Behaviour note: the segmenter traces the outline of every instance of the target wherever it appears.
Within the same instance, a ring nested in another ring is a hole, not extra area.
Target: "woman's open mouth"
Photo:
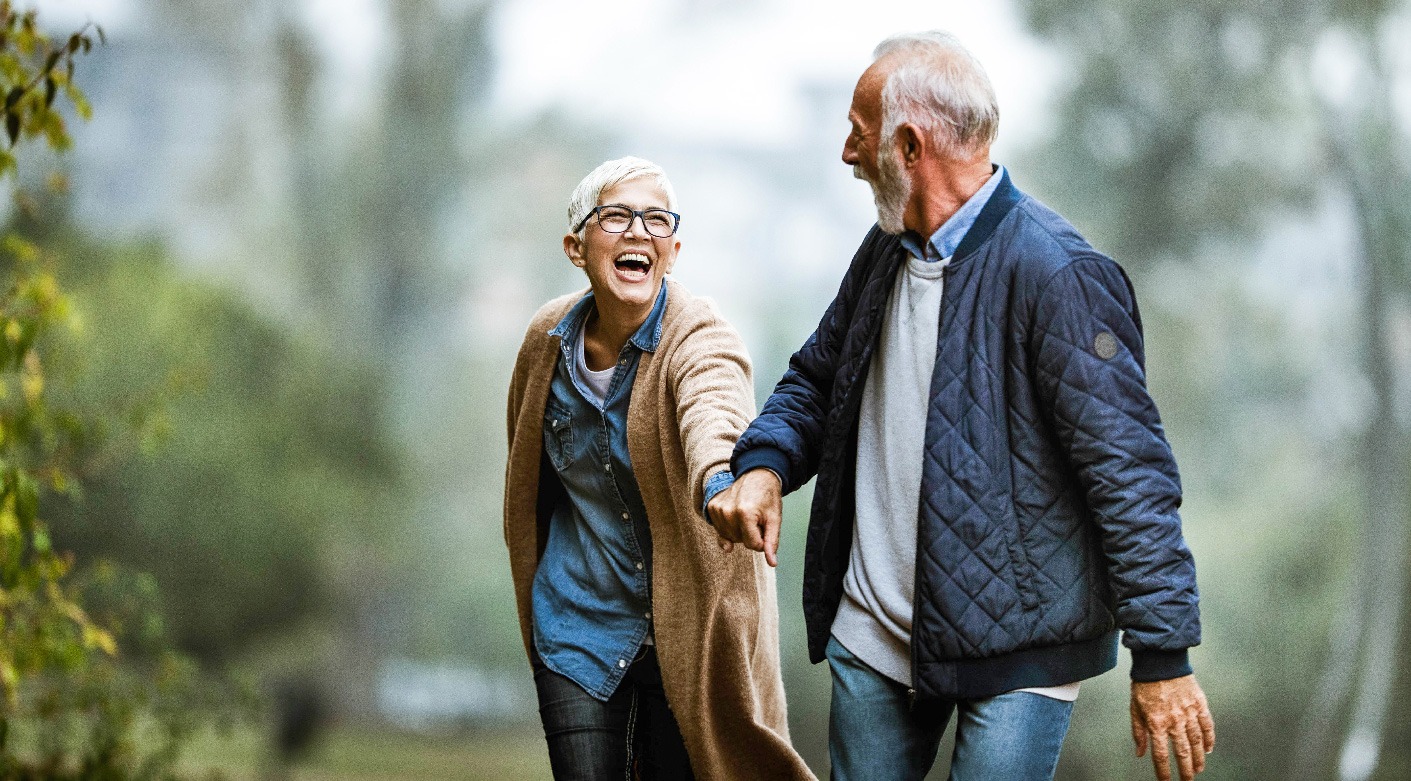
[[[614,262],[614,266],[618,273],[618,276],[629,282],[641,281],[649,277],[652,262],[645,254],[633,252],[621,254]]]

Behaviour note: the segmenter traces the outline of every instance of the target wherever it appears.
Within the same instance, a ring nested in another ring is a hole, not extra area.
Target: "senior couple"
[[[1141,323],[1132,287],[1118,265],[1091,247],[1066,220],[1022,192],[988,156],[999,119],[992,88],[980,64],[948,33],[897,35],[881,43],[854,90],[842,160],[873,188],[879,220],[858,249],[835,298],[756,418],[749,358],[739,337],[711,305],[668,278],[680,248],[677,198],[662,169],[636,157],[610,161],[591,172],[572,193],[563,252],[587,275],[589,289],[550,301],[533,317],[514,368],[509,398],[505,525],[523,637],[533,671],[552,770],[556,779],[789,779],[814,777],[790,743],[781,675],[774,572],[783,496],[817,476],[805,554],[803,600],[810,657],[832,670],[829,755],[834,779],[920,779],[930,770],[949,719],[958,720],[951,779],[1052,779],[1080,682],[1115,667],[1119,634],[1131,653],[1131,727],[1138,757],[1150,749],[1158,779],[1194,777],[1214,743],[1213,723],[1186,654],[1201,639],[1194,566],[1181,532],[1178,472],[1146,384]]]

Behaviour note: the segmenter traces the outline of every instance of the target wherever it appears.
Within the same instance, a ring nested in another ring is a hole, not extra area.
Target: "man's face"
[[[652,307],[664,277],[674,265],[681,244],[674,237],[658,238],[648,233],[640,218],[635,217],[623,233],[611,233],[603,230],[595,215],[586,223],[582,241],[572,234],[565,237],[565,252],[574,264],[584,269],[596,297],[638,309]],[[640,177],[621,182],[602,191],[597,205],[620,205],[634,210],[669,209],[666,194],[650,178]]]
[[[869,181],[875,181],[877,154],[880,147],[881,111],[881,91],[889,71],[884,61],[879,61],[867,69],[857,81],[848,115],[852,129],[845,142],[842,157],[843,162],[853,167],[855,177]]]
[[[893,139],[881,139],[881,91],[894,64],[885,58],[870,66],[859,79],[848,115],[852,129],[845,143],[842,160],[853,168],[855,177],[867,181],[872,188],[877,209],[879,227],[887,233],[900,234],[904,229],[904,212],[911,193],[911,181],[907,171],[901,166],[900,154]]]

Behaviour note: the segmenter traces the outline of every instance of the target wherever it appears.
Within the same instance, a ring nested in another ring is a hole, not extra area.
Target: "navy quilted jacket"
[[[1186,649],[1200,642],[1195,566],[1180,529],[1180,477],[1146,384],[1141,323],[1132,287],[1120,266],[1091,247],[1068,222],[1012,185],[1006,175],[946,268],[937,357],[931,384],[921,491],[912,656],[914,686],[921,697],[980,698],[1027,686],[1058,685],[1100,674],[1116,665],[1117,628],[1133,654],[1133,679],[1160,680],[1190,673]],[[759,466],[776,470],[789,493],[817,475],[807,540],[803,595],[811,659],[820,662],[840,600],[853,534],[857,427],[863,386],[904,249],[896,238],[873,228],[858,250],[835,298],[733,453],[735,475]]]

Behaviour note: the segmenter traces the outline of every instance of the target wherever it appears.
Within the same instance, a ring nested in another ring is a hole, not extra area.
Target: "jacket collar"
[[[1011,210],[1025,195],[1013,185],[1006,167],[996,189],[956,249],[953,257],[952,264],[963,260],[988,240]]]

